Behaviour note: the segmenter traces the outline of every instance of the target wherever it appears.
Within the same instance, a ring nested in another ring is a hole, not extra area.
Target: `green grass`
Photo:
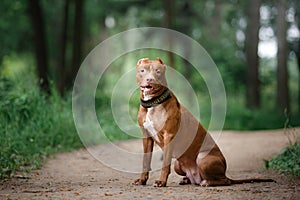
[[[5,78],[0,78],[1,93],[0,98],[0,136],[1,140],[0,145],[0,162],[1,166],[0,171],[0,179],[7,178],[19,171],[27,172],[42,165],[45,158],[54,153],[60,151],[68,151],[82,146],[74,126],[71,107],[71,98],[63,99],[57,95],[54,90],[52,96],[48,97],[41,93],[37,87],[28,88],[22,87],[17,83]]]
[[[279,154],[275,156],[270,160],[269,161],[265,161],[266,168],[268,169],[268,168],[276,170],[282,173],[287,173],[297,177],[300,177],[300,141],[297,142],[283,149],[283,151]]]

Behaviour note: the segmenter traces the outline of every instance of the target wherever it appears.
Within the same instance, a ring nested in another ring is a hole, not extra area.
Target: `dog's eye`
[[[143,73],[146,71],[143,69],[141,69],[140,72]]]
[[[160,74],[161,72],[158,68],[156,71],[157,74]]]

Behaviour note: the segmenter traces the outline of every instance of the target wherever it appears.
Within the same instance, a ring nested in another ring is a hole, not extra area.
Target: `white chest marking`
[[[148,111],[146,115],[146,119],[144,123],[143,124],[144,127],[150,134],[155,141],[159,142],[159,137],[158,139],[157,133],[158,133],[154,126],[153,120],[152,122],[149,117],[150,113],[150,112],[152,108],[148,108]]]
[[[145,91],[143,92],[144,98],[143,100],[146,101],[150,100],[152,98],[148,95],[147,94]]]

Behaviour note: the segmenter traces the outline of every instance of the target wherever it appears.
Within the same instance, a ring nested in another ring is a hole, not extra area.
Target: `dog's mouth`
[[[146,85],[144,86],[140,86],[140,89],[145,92],[149,92],[153,90],[153,87],[150,85]]]

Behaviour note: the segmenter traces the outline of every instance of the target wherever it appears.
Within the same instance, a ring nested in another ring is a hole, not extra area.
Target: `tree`
[[[248,21],[246,37],[246,52],[247,66],[246,89],[246,103],[248,107],[257,108],[260,106],[260,92],[259,88],[260,84],[259,79],[259,65],[258,48],[259,38],[260,16],[260,10],[261,0],[254,0],[248,3],[251,3],[248,7]]]
[[[55,49],[56,55],[54,56],[56,65],[55,72],[58,76],[56,82],[56,84],[61,95],[63,95],[66,89],[70,89],[78,71],[82,60],[82,48],[83,32],[82,34],[84,0],[76,0],[72,1],[68,0],[61,1],[61,6],[57,6],[63,11],[57,13],[61,20],[58,23],[57,27],[54,32],[56,31],[56,42],[54,45],[51,43],[46,44],[45,25],[42,7],[39,0],[29,0],[28,7],[28,11],[32,24],[34,35],[35,52],[37,63],[37,70],[41,88],[48,93],[50,93],[48,77],[49,79],[49,73],[48,64],[54,62],[49,62],[47,50]],[[69,37],[68,33],[69,21],[73,22],[73,31]],[[70,60],[67,59],[67,46],[71,47],[72,54]],[[74,3],[74,12],[69,12],[70,7],[70,3]],[[72,44],[69,46],[68,41],[72,36]],[[53,59],[50,51],[49,59]],[[44,11],[49,11],[47,7]]]
[[[67,36],[68,18],[69,4],[69,0],[65,0],[64,2],[63,0],[62,11],[62,15],[61,22],[57,38],[57,47],[58,51],[57,58],[57,68],[58,76],[57,87],[60,94],[63,95],[65,87],[66,75],[66,54]]]
[[[296,56],[297,56],[298,72],[298,77],[300,77],[300,39],[298,39],[297,51]],[[300,115],[300,78],[298,78],[298,112]],[[298,27],[300,28],[300,24]]]
[[[64,0],[63,11],[62,16],[63,14],[61,25],[61,30],[58,37],[58,47],[60,48],[58,56],[58,69],[59,79],[58,88],[61,95],[63,95],[66,89],[70,89],[71,88],[76,76],[81,64],[82,58],[82,47],[83,35],[82,37],[83,16],[84,0],[75,0],[75,4],[74,19],[72,37],[72,45],[71,43],[72,51],[71,63],[66,62],[67,34],[68,21],[69,5],[69,0]]]
[[[45,32],[44,23],[43,13],[40,5],[40,1],[38,0],[29,0],[28,3],[28,12],[31,20],[33,31],[34,37],[33,41],[35,48],[35,52],[37,64],[37,72],[39,80],[39,83],[42,90],[49,94],[50,92],[48,77],[48,60],[46,44]]]
[[[277,96],[276,100],[277,104],[277,107],[281,110],[287,109],[288,110],[290,109],[289,100],[288,76],[287,63],[288,55],[287,46],[287,42],[286,38],[287,34],[287,25],[285,11],[286,13],[287,5],[286,0],[278,0],[276,4],[277,10],[276,26],[277,30],[277,43],[278,47],[277,58]]]
[[[80,67],[80,66],[82,59],[82,39],[83,39],[82,35],[83,15],[84,0],[75,0],[75,17],[73,29],[73,50],[72,54],[71,71],[69,75],[68,81],[67,85],[68,87],[72,85],[75,78]]]
[[[293,50],[295,53],[297,58],[298,70],[298,77],[300,77],[300,37],[298,37],[297,40],[293,41],[294,44],[291,46],[293,46]],[[295,10],[296,25],[297,25],[299,31],[300,29],[300,2],[298,1],[292,1],[292,5],[290,6],[293,6]],[[300,115],[300,78],[298,78],[298,112]]]
[[[175,8],[175,1],[169,0],[164,0],[164,27],[171,29],[174,29],[174,24],[175,12],[174,14]],[[172,67],[174,67],[174,56],[172,52],[168,52],[169,61],[169,65]],[[171,38],[166,35],[168,43],[170,49],[172,49],[172,43],[173,43]]]
[[[180,9],[179,13],[181,13],[180,24],[177,25],[179,31],[187,35],[191,35],[192,25],[192,23],[191,18],[195,17],[191,7],[191,2],[190,2],[187,0],[183,0],[182,3],[183,3]],[[183,72],[184,76],[189,80],[191,80],[191,75],[192,75],[190,63],[189,64],[188,60],[184,59],[183,62],[183,68],[184,66]],[[182,45],[184,56],[185,58],[189,59],[190,57],[191,51],[191,47],[187,45],[183,44]]]
[[[222,13],[223,5],[224,1],[219,0],[215,0],[214,3],[214,8],[212,16],[209,21],[210,24],[215,24],[209,28],[211,29],[210,31],[212,36],[217,37],[218,37],[221,29],[222,17]]]

